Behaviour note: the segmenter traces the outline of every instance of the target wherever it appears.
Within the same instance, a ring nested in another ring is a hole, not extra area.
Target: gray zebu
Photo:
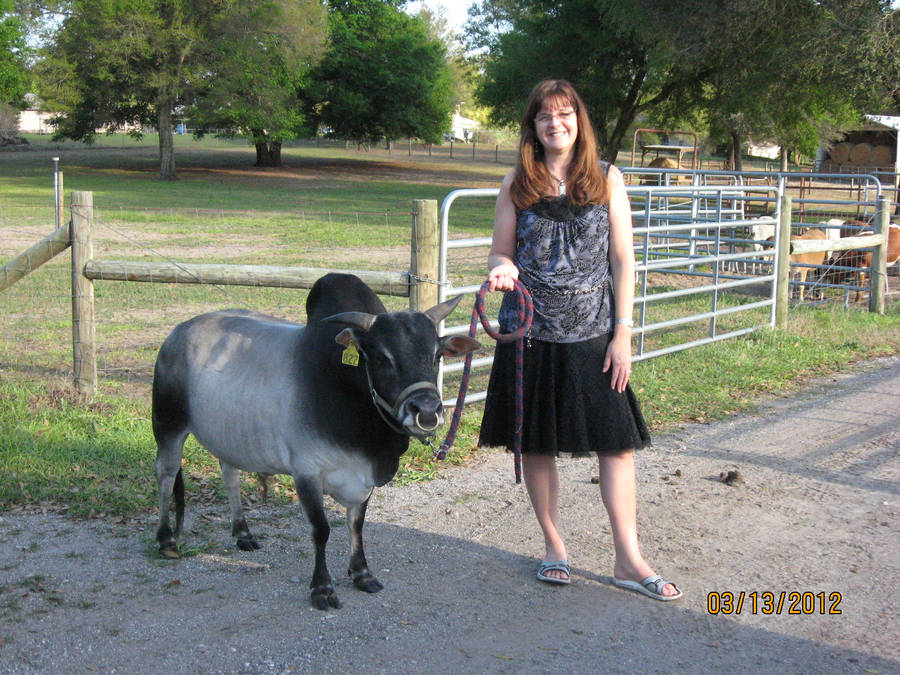
[[[361,535],[367,504],[374,487],[387,483],[395,474],[410,437],[425,437],[443,422],[443,410],[436,380],[440,356],[464,354],[477,348],[479,343],[466,336],[438,337],[435,326],[455,308],[460,296],[423,312],[387,312],[378,297],[356,276],[330,273],[316,282],[308,297],[306,327],[241,309],[203,314],[175,327],[162,346],[156,362],[153,386],[153,428],[158,447],[156,470],[159,493],[159,524],[156,536],[162,554],[176,558],[184,507],[184,488],[181,469],[183,445],[189,432],[219,460],[232,514],[232,533],[243,551],[259,548],[244,519],[240,494],[240,471],[291,475],[312,529],[315,552],[311,599],[316,608],[340,607],[326,566],[325,547],[330,532],[321,497],[326,492],[346,507],[352,545],[348,570],[357,588],[374,593],[384,587],[368,570]],[[174,490],[176,525],[174,534],[169,523],[169,509]],[[358,365],[344,362],[358,350]]]

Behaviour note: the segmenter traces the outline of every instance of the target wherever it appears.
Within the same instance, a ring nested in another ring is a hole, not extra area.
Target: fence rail
[[[0,291],[5,290],[68,248],[70,244],[70,231],[68,226],[64,225],[5,264],[0,269]]]
[[[286,266],[259,265],[210,264],[101,260],[90,260],[84,266],[83,273],[86,278],[95,281],[125,281],[155,283],[234,285],[260,287],[310,289],[317,279],[323,275],[332,272],[352,273],[359,277],[378,294],[400,297],[410,297],[410,274],[406,272],[373,271]]]

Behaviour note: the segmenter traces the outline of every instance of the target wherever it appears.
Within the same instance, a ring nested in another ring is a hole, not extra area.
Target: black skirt
[[[611,387],[611,368],[605,374],[602,370],[609,334],[585,341],[570,343],[555,343],[533,340],[524,349],[524,414],[522,453],[530,454],[587,456],[596,453],[614,453],[629,449],[639,449],[650,445],[650,434],[630,385],[621,394]],[[480,446],[513,448],[515,435],[515,343],[497,343],[479,438]]]

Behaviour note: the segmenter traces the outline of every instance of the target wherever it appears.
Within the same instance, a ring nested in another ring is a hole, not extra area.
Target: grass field
[[[76,189],[93,191],[97,225],[96,258],[297,265],[402,271],[408,269],[412,199],[443,199],[453,188],[496,186],[509,167],[487,154],[484,161],[412,154],[309,147],[285,148],[283,169],[255,169],[253,149],[241,142],[178,137],[176,161],[182,179],[171,183],[158,180],[156,148],[149,138],[140,143],[120,138],[101,138],[95,147],[36,139],[35,150],[0,154],[0,265],[46,235],[53,227],[52,157],[59,156],[67,194]],[[82,403],[71,392],[71,313],[69,256],[67,252],[0,295],[0,508],[63,507],[73,514],[127,517],[154,509],[153,444],[149,421],[149,392],[153,360],[163,338],[175,324],[199,312],[239,305],[304,322],[304,290],[99,282],[95,285],[101,391],[92,402]],[[832,305],[796,307],[786,331],[760,331],[747,337],[637,364],[632,382],[655,432],[688,421],[706,421],[752,408],[760,393],[789,394],[813,377],[849,367],[856,361],[897,352],[900,345],[900,307],[892,302],[885,317]],[[185,465],[190,491],[221,500],[216,462],[190,441]],[[456,236],[490,236],[493,200],[477,199],[453,207],[453,231]],[[398,482],[428,478],[441,469],[416,442],[402,462]],[[450,462],[466,463],[474,451],[481,406],[468,407]],[[484,250],[465,251],[453,260],[454,284],[477,283],[484,276]],[[470,303],[454,315],[455,323],[467,323]],[[389,308],[404,308],[406,299],[386,297]],[[676,303],[660,313],[687,311]],[[483,374],[471,387],[483,389]],[[279,498],[289,498],[283,483]],[[722,301],[747,302],[738,296]]]

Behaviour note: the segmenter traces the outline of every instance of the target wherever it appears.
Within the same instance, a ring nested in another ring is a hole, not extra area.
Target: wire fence
[[[102,203],[94,209],[94,258],[106,260],[166,262],[184,266],[192,262],[305,266],[353,270],[408,271],[410,263],[410,234],[411,212],[305,211],[282,213],[177,208],[104,210]],[[149,395],[153,363],[160,344],[174,325],[199,313],[231,307],[247,308],[303,323],[307,290],[292,288],[261,288],[183,283],[117,283],[98,281],[95,285],[97,369],[106,391],[120,391],[137,396]],[[70,254],[66,251],[0,294],[0,382],[10,376],[48,380],[63,389],[72,382],[72,278]],[[54,205],[53,204],[5,205],[0,213],[0,266],[48,235],[53,229]],[[382,301],[393,310],[409,307],[407,298],[383,296]]]

